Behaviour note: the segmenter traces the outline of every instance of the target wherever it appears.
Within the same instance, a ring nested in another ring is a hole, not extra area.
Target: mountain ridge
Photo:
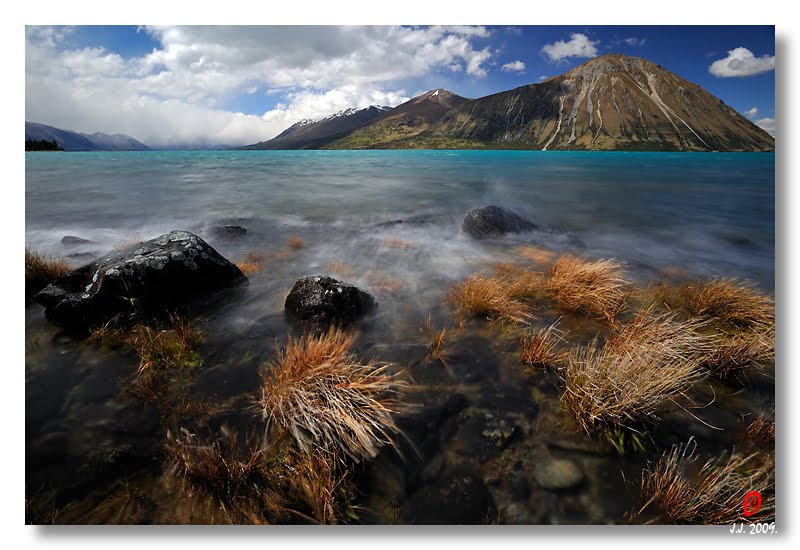
[[[62,129],[44,124],[25,121],[25,140],[43,140],[54,141],[66,151],[140,151],[151,150],[148,146],[128,135],[119,133],[111,135],[100,132],[89,134]]]
[[[775,142],[772,136],[703,88],[644,58],[612,53],[593,58],[561,75],[475,99],[467,99],[440,88],[426,92],[337,137],[302,148],[347,149],[475,149],[693,151],[774,151]],[[279,148],[290,148],[284,136]],[[291,131],[291,127],[268,143]]]

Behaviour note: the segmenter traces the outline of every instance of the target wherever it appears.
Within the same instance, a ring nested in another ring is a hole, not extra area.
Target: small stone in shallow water
[[[583,481],[584,475],[580,468],[573,461],[566,459],[552,459],[539,462],[534,466],[534,476],[539,486],[545,489],[558,490],[569,489],[577,486]]]
[[[171,253],[171,258],[176,261],[180,261],[184,260],[185,256],[184,253],[180,252],[181,251],[176,251]]]

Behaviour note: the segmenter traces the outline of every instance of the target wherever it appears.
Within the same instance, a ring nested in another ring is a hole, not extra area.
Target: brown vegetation
[[[568,311],[576,311],[613,324],[616,317],[624,307],[626,299],[630,291],[630,283],[625,279],[622,265],[612,259],[592,261],[569,255],[565,255],[558,258],[551,268],[546,285],[547,294],[562,308]]]
[[[263,270],[266,259],[266,254],[250,251],[245,254],[245,255],[242,261],[236,263],[237,266],[243,274],[248,275],[248,276]]]
[[[775,329],[773,325],[767,327],[731,333],[722,333],[716,338],[714,346],[709,351],[702,361],[702,365],[714,375],[722,380],[733,378],[744,380],[752,369],[762,369],[775,360]]]
[[[269,365],[269,371],[263,375],[263,385],[258,407],[264,419],[279,426],[293,436],[302,450],[307,451],[314,445],[322,445],[340,449],[356,460],[375,456],[384,444],[394,444],[393,435],[400,431],[392,417],[399,405],[394,396],[406,385],[389,371],[389,366],[370,361],[364,365],[349,349],[354,337],[335,327],[320,336],[306,335],[299,339],[290,338],[284,350],[279,350],[277,360]]]
[[[66,274],[71,268],[69,264],[63,260],[46,257],[26,248],[25,251],[25,281],[26,295],[31,295],[37,292],[46,286],[54,280]]]
[[[542,366],[560,363],[563,359],[563,352],[559,351],[559,346],[563,341],[563,337],[564,333],[557,328],[558,324],[558,320],[553,323],[534,331],[529,331],[525,333],[521,339],[520,350],[521,361],[531,366],[540,365]]]
[[[139,357],[139,366],[137,373],[152,370],[161,370],[167,368],[189,367],[201,365],[202,361],[196,349],[202,341],[202,336],[200,332],[193,328],[189,322],[176,315],[170,315],[172,330],[158,330],[144,324],[137,324],[130,332],[129,341],[136,351]]]
[[[650,504],[655,504],[669,522],[682,524],[727,525],[739,522],[774,522],[774,462],[769,456],[756,453],[745,456],[733,452],[727,460],[723,458],[708,461],[699,468],[695,475],[690,474],[696,469],[695,444],[691,438],[686,445],[674,446],[671,452],[665,454],[653,469],[644,470],[642,478],[642,494],[647,500],[637,514],[641,514]],[[758,491],[762,498],[762,504],[755,516],[749,517],[744,515],[743,503],[745,495],[752,490]]]
[[[288,239],[287,244],[292,250],[298,250],[304,247],[304,243],[303,239],[297,236],[293,236]]]
[[[555,256],[555,252],[547,249],[531,245],[524,245],[518,250],[518,254],[522,257],[530,261],[541,265],[550,263]]]
[[[354,279],[358,276],[358,272],[348,265],[342,261],[338,260],[332,260],[328,265],[328,271],[335,274],[348,279]]]
[[[414,247],[414,243],[406,240],[394,237],[389,237],[384,240],[385,245],[390,248],[405,249],[409,249]]]
[[[471,317],[482,317],[491,320],[497,320],[515,322],[526,322],[531,316],[531,308],[515,297],[513,289],[509,285],[508,279],[504,276],[479,274],[471,275],[466,281],[456,285],[448,295],[448,300],[456,304],[456,314],[462,321]]]
[[[653,316],[648,310],[636,316],[630,323],[624,326],[600,348],[595,343],[573,350],[567,357],[563,373],[565,388],[562,399],[569,409],[573,411],[581,427],[590,435],[598,431],[623,427],[630,429],[641,421],[652,417],[665,402],[681,397],[704,374],[699,365],[704,350],[708,349],[708,338],[695,330],[701,325],[698,321],[676,321],[673,315]]]
[[[756,289],[750,284],[731,279],[717,278],[703,284],[686,284],[681,287],[681,296],[685,302],[687,308],[692,315],[710,317],[727,327],[742,329],[764,327],[774,325],[775,319],[774,300]]]

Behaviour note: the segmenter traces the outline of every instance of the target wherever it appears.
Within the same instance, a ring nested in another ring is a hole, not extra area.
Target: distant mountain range
[[[294,124],[273,139],[248,146],[239,149],[319,149],[339,138],[347,135],[354,130],[361,128],[380,118],[393,108],[373,106],[362,109],[349,109],[342,111],[318,121],[308,120],[302,120]]]
[[[25,122],[25,140],[41,140],[54,141],[66,151],[145,151],[150,149],[146,145],[131,137],[124,134],[118,134],[110,135],[98,132],[91,134],[80,133],[69,130],[65,130],[42,124],[30,122]]]
[[[241,149],[498,149],[719,151],[773,151],[776,144],[772,136],[704,89],[645,59],[617,54],[607,54],[592,59],[560,76],[477,99],[467,99],[442,89],[430,91],[392,109],[375,107],[359,110],[351,109],[319,121],[300,121],[274,138]]]

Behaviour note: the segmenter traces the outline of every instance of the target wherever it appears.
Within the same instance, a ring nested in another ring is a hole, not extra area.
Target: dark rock
[[[73,245],[90,243],[91,241],[79,237],[68,235],[61,238],[61,243],[65,245]]]
[[[442,476],[433,483],[422,488],[411,496],[404,507],[403,514],[408,523],[445,525],[460,524],[483,524],[491,522],[496,516],[496,509],[491,494],[478,475],[468,470],[456,470]]]
[[[470,408],[461,413],[461,423],[455,438],[459,444],[465,446],[473,456],[482,462],[500,453],[520,431],[510,418],[505,418],[496,413],[486,410]]]
[[[170,306],[177,305],[219,289],[244,283],[248,280],[237,267],[223,257],[199,237],[189,232],[174,231],[143,243],[133,250],[108,255],[70,272],[53,282],[34,296],[34,300],[45,306],[45,314],[50,321],[77,331],[85,329],[93,324],[103,322],[118,314],[138,310],[145,312],[156,312]]]
[[[303,277],[296,282],[285,301],[285,312],[290,322],[298,328],[315,332],[325,332],[332,325],[343,327],[362,317],[375,311],[377,303],[371,295],[351,285],[326,276],[316,276],[314,277]]]
[[[486,206],[488,207],[473,210],[466,215],[462,225],[462,231],[477,239],[495,238],[502,237],[507,233],[514,233],[536,229],[536,225],[513,212],[496,206]]]
[[[247,233],[247,228],[237,225],[216,225],[210,227],[209,230],[210,233],[216,236],[234,236],[243,235]]]

